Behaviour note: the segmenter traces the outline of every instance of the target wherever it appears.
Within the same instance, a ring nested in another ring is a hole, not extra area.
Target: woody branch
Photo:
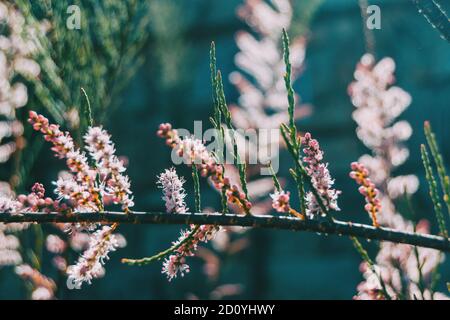
[[[54,213],[26,213],[18,214],[0,213],[0,222],[7,223],[21,223],[25,222],[46,223],[73,223],[77,222],[102,223],[153,224],[186,224],[209,225],[237,226],[298,231],[315,232],[319,233],[343,235],[376,240],[386,241],[436,249],[450,253],[450,243],[449,239],[439,236],[400,231],[388,228],[378,227],[363,224],[333,220],[302,220],[294,217],[284,216],[260,215],[256,216],[214,213],[189,213],[169,214],[161,212],[132,212],[128,214],[107,211],[109,212],[68,214]]]

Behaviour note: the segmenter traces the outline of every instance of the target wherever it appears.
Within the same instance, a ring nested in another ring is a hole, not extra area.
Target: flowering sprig
[[[190,271],[189,265],[186,262],[186,258],[194,255],[200,242],[207,242],[214,237],[219,228],[214,225],[190,225],[189,230],[182,230],[178,239],[172,243],[170,248],[151,257],[139,259],[122,259],[122,262],[131,265],[144,265],[158,260],[165,259],[163,263],[162,273],[166,274],[169,281],[176,277],[179,273],[182,276]],[[185,180],[178,176],[174,168],[170,168],[158,176],[158,184],[161,188],[163,192],[163,199],[165,203],[167,213],[186,213],[187,209],[184,200],[186,195],[183,186]],[[194,172],[193,176],[196,189],[196,195],[198,192],[199,184],[198,177]],[[199,198],[196,201],[196,211],[201,211]]]
[[[235,56],[235,63],[239,70],[231,73],[229,77],[231,83],[234,84],[240,95],[236,105],[230,105],[231,120],[235,126],[244,129],[278,128],[283,123],[289,121],[288,109],[290,105],[285,103],[287,91],[284,85],[283,65],[284,61],[279,40],[284,28],[289,28],[293,19],[293,9],[290,0],[277,0],[270,3],[260,0],[254,1],[246,0],[238,9],[237,13],[240,19],[248,24],[255,32],[240,31],[235,35],[236,44],[240,50]],[[258,141],[258,146],[247,140],[238,131],[235,139],[243,159],[256,152],[263,154],[267,150],[280,145],[281,135],[265,140]],[[295,38],[289,46],[292,65],[291,75],[293,83],[302,72],[306,48],[306,40],[301,36]],[[269,185],[264,178],[256,179],[253,174],[253,180],[252,186],[256,189],[249,192],[260,197],[265,196],[270,192],[270,188],[256,188],[260,185]],[[305,105],[298,105],[300,100],[296,94],[296,106],[295,119],[299,119],[310,113],[310,107]],[[271,209],[261,203],[256,205],[267,212]],[[252,170],[248,170],[251,178]]]
[[[51,142],[53,145],[52,149],[58,158],[66,158],[66,163],[73,175],[67,178],[60,178],[56,183],[57,188],[55,190],[61,199],[65,199],[70,200],[76,211],[100,211],[104,209],[103,197],[111,197],[114,203],[118,204],[122,204],[122,208],[125,212],[129,212],[130,208],[134,205],[131,194],[129,178],[122,173],[125,171],[123,164],[115,154],[115,148],[108,133],[100,127],[90,127],[87,133],[84,137],[86,144],[86,148],[92,158],[95,162],[95,166],[91,167],[86,156],[80,149],[76,148],[72,138],[68,132],[61,131],[58,125],[50,124],[47,118],[32,111],[29,112],[29,121],[35,130],[44,134],[45,140]],[[97,180],[99,177],[100,183]]]
[[[374,226],[379,227],[377,219],[377,215],[381,209],[381,205],[380,200],[378,197],[379,191],[369,177],[369,171],[361,164],[357,162],[352,162],[351,167],[352,171],[350,173],[350,177],[356,181],[358,185],[360,185],[359,191],[365,198],[366,202],[365,209],[368,213],[372,220]]]
[[[95,161],[96,167],[99,172],[101,182],[104,183],[106,194],[110,196],[115,204],[121,204],[124,211],[129,212],[134,205],[132,194],[130,187],[130,182],[128,176],[124,175],[125,169],[122,162],[115,154],[115,147],[110,135],[106,131],[100,127],[90,127],[84,138],[86,144],[86,148],[91,156]]]
[[[305,169],[308,175],[310,176],[313,187],[317,192],[320,198],[324,200],[324,204],[328,210],[340,211],[337,202],[338,197],[341,192],[332,188],[334,181],[331,177],[328,168],[328,163],[323,163],[323,153],[317,140],[312,138],[311,133],[305,133],[301,141],[303,148],[303,152],[304,154],[303,161],[306,165]],[[321,209],[316,196],[311,190],[306,195],[306,213],[309,218],[313,218],[325,214]]]
[[[182,276],[191,270],[185,262],[186,257],[193,256],[200,242],[204,242],[205,243],[212,239],[217,229],[217,227],[213,225],[205,225],[199,226],[191,225],[189,230],[182,230],[180,236],[177,241],[173,242],[174,249],[174,253],[164,260],[162,273],[166,274],[169,281],[176,277],[178,273]]]
[[[41,115],[38,115],[35,111],[30,111],[28,120],[32,125],[34,130],[39,131],[44,135],[44,139],[54,144],[52,148],[58,158],[62,159],[66,158],[66,163],[68,167],[73,174],[70,178],[60,178],[56,183],[57,188],[55,190],[61,199],[65,199],[70,200],[72,205],[76,211],[101,211],[103,208],[99,186],[96,183],[96,171],[89,166],[86,156],[75,146],[72,138],[68,132],[62,132],[57,125],[49,123],[48,119]]]
[[[384,58],[377,63],[372,55],[367,54],[362,57],[355,70],[355,81],[351,83],[348,90],[353,104],[356,108],[353,114],[353,119],[358,123],[357,132],[358,138],[372,151],[372,155],[364,155],[357,161],[368,169],[370,179],[378,190],[377,197],[381,205],[377,221],[380,225],[400,230],[428,233],[429,231],[424,222],[416,226],[397,212],[393,200],[402,195],[415,193],[418,187],[418,178],[413,175],[392,177],[392,171],[407,160],[410,152],[404,144],[412,134],[411,126],[405,121],[394,121],[411,104],[411,96],[401,88],[392,85],[394,81],[395,62],[390,58]],[[433,292],[430,277],[442,261],[438,251],[421,248],[414,249],[410,246],[382,242],[375,261],[380,278],[385,283],[387,292],[395,299],[431,299],[443,295]],[[366,294],[374,288],[373,271],[365,269],[364,276],[365,280],[358,286],[359,294],[354,298],[373,298],[377,295]]]
[[[83,282],[90,284],[93,278],[98,278],[104,274],[104,270],[103,265],[105,264],[105,260],[109,259],[108,254],[116,249],[120,245],[112,232],[119,226],[115,223],[112,227],[104,226],[100,229],[94,232],[90,240],[88,249],[80,256],[76,264],[68,267],[67,272],[69,281],[71,281],[76,288],[80,288]]]
[[[238,205],[239,208],[247,214],[250,214],[251,204],[244,192],[240,191],[237,185],[231,185],[229,178],[225,177],[223,168],[209,152],[206,148],[201,140],[189,137],[179,137],[177,131],[172,128],[171,124],[165,123],[160,125],[156,135],[166,140],[166,144],[174,149],[178,156],[182,157],[186,164],[196,166],[202,176],[210,179],[216,189],[220,191],[224,190],[226,194],[229,203]]]
[[[43,185],[39,183],[35,183],[31,189],[30,194],[21,194],[14,198],[10,196],[0,195],[0,211],[12,214],[17,215],[27,212],[43,212],[47,213],[52,212],[67,212],[68,208],[67,205],[57,200],[55,201],[49,197],[45,197],[45,189]],[[8,224],[0,223],[0,266],[10,265],[14,266],[24,263],[20,247],[20,241],[17,232],[22,231],[28,228],[30,224],[28,223],[12,223]]]
[[[100,127],[89,127],[84,139],[88,153],[94,162],[92,166],[84,153],[75,145],[70,133],[61,131],[58,125],[50,124],[48,119],[31,110],[28,117],[33,129],[42,133],[45,140],[52,143],[52,149],[58,158],[65,159],[71,174],[60,177],[56,183],[55,192],[58,196],[57,205],[62,201],[69,202],[63,206],[57,206],[56,211],[63,209],[78,212],[99,212],[104,210],[104,198],[110,198],[116,204],[121,204],[125,213],[130,213],[130,208],[134,205],[128,177],[124,175],[125,167],[115,154],[115,148],[109,134]],[[104,272],[103,266],[108,257],[109,252],[114,251],[120,244],[113,233],[118,226],[116,222],[111,226],[104,226],[96,231],[91,235],[87,249],[79,258],[76,264],[67,268],[67,273],[74,286],[80,287],[83,282],[91,283],[92,279],[102,276]],[[52,204],[51,199],[43,199],[43,189],[38,185],[29,196],[21,199],[29,201],[33,200],[32,204],[38,205],[42,202]],[[84,231],[93,231],[97,228],[97,224],[85,224],[68,225],[64,228],[74,236]],[[38,197],[37,201],[32,197]]]
[[[7,224],[0,223],[0,266],[8,266],[12,265],[12,266],[20,264],[23,260],[20,251],[20,243],[19,239],[16,235],[12,234],[8,234]],[[2,202],[6,199],[0,198],[0,207]]]

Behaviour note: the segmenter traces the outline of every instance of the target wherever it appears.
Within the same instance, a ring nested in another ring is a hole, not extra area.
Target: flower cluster
[[[19,250],[20,246],[19,238],[16,235],[8,233],[12,233],[17,230],[14,226],[24,227],[20,224],[8,224],[0,223],[0,266],[13,265],[17,265],[22,263],[22,256]],[[4,195],[0,195],[0,212],[4,212],[12,214],[18,213],[22,207],[21,203],[9,197]]]
[[[94,232],[90,240],[88,248],[79,258],[77,264],[68,267],[67,272],[69,281],[71,281],[75,287],[80,288],[83,282],[90,284],[93,278],[98,278],[103,276],[105,272],[103,266],[105,264],[105,260],[109,259],[108,254],[121,246],[113,233],[117,225],[113,225],[112,227],[104,226],[100,229]]]
[[[104,183],[105,187],[106,195],[110,196],[115,204],[121,204],[124,211],[129,212],[130,208],[134,206],[132,195],[131,197],[130,182],[128,176],[124,175],[125,169],[122,162],[115,154],[115,147],[109,134],[100,127],[90,127],[84,138],[86,143],[86,147],[91,156],[95,161],[100,176],[100,180]]]
[[[43,185],[39,183],[35,183],[32,188],[30,193],[27,195],[22,194],[17,197],[17,199],[21,204],[22,208],[21,211],[26,212],[50,212],[55,211],[64,212],[68,210],[68,206],[60,201],[55,201],[51,198],[45,196],[45,189]]]
[[[55,191],[61,199],[69,200],[76,211],[101,211],[104,206],[102,199],[105,197],[111,197],[114,203],[122,205],[122,209],[126,212],[134,205],[131,194],[129,178],[122,173],[126,170],[123,164],[115,154],[115,148],[108,133],[100,127],[90,127],[84,138],[86,144],[86,148],[92,158],[95,162],[95,166],[91,167],[84,152],[75,147],[73,140],[68,132],[62,132],[58,125],[50,124],[47,118],[32,111],[29,113],[29,121],[33,126],[34,129],[43,133],[45,139],[53,144],[52,150],[55,152],[57,157],[66,159],[67,166],[73,174],[58,179]],[[100,183],[96,182],[98,177]]]
[[[179,137],[177,131],[173,129],[170,124],[165,123],[160,125],[156,135],[166,140],[166,144],[172,147],[178,155],[183,158],[185,163],[189,165],[195,165],[203,177],[209,178],[217,190],[225,191],[229,203],[238,205],[239,208],[249,215],[252,205],[243,192],[239,190],[238,185],[232,185],[229,178],[225,177],[223,168],[209,152],[201,140],[190,137]]]
[[[304,215],[298,212],[290,206],[290,191],[286,192],[282,190],[281,190],[269,195],[272,199],[272,206],[277,212],[284,213],[289,213],[294,215],[303,220],[305,218]]]
[[[367,211],[371,218],[375,227],[379,227],[377,219],[377,215],[381,208],[380,200],[378,197],[379,191],[369,177],[369,171],[361,164],[357,162],[352,162],[351,167],[352,171],[350,173],[350,177],[356,181],[359,186],[360,184],[359,192],[364,196],[366,201],[365,210]]]
[[[4,212],[12,214],[18,214],[22,212],[40,212],[38,211],[48,212],[65,208],[56,201],[54,201],[50,198],[45,196],[45,190],[42,184],[37,183],[33,185],[31,193],[27,195],[21,194],[15,199],[10,196],[0,195],[0,212]],[[0,223],[0,266],[5,265],[17,265],[23,262],[22,256],[20,252],[20,242],[16,233],[28,228],[29,223],[10,223],[8,224]]]
[[[24,144],[23,137],[23,126],[16,116],[16,109],[23,107],[28,102],[28,97],[27,88],[24,83],[18,81],[17,73],[28,79],[37,79],[40,72],[40,66],[32,59],[32,55],[38,50],[37,45],[36,34],[44,32],[44,25],[36,27],[29,26],[20,12],[13,6],[2,1],[0,4],[0,23],[2,26],[0,33],[0,116],[3,118],[0,122],[0,147],[0,163],[6,162],[16,150],[22,148]]]
[[[389,180],[392,169],[404,163],[409,155],[409,150],[402,144],[412,135],[412,129],[407,121],[394,121],[411,103],[411,96],[399,87],[392,86],[394,80],[395,62],[390,58],[385,58],[377,63],[372,55],[366,54],[361,59],[356,68],[354,75],[355,81],[350,84],[348,90],[353,104],[356,108],[352,115],[357,124],[357,134],[359,139],[369,148],[373,151],[373,156],[365,155],[360,160],[372,173],[379,172],[373,178],[373,182],[378,184],[383,180]],[[410,183],[414,184],[418,180],[413,176],[409,176]]]
[[[157,183],[163,192],[163,199],[165,203],[167,213],[184,213],[188,210],[184,198],[187,196],[183,187],[185,181],[183,178],[179,178],[174,168],[172,168],[167,170],[159,175]]]
[[[111,199],[116,204],[121,204],[123,210],[127,213],[134,204],[131,193],[129,178],[124,174],[125,168],[115,153],[115,148],[108,133],[100,127],[90,127],[84,138],[86,149],[95,164],[90,166],[85,153],[75,146],[73,139],[69,133],[61,131],[58,125],[50,124],[47,118],[32,111],[29,114],[29,121],[35,130],[42,132],[46,141],[52,142],[52,149],[58,158],[65,159],[70,172],[62,175],[57,179],[55,192],[58,196],[58,201],[53,201],[53,206],[56,211],[71,210],[75,212],[98,212],[104,209],[105,199]],[[92,279],[102,276],[104,272],[103,265],[108,256],[108,252],[114,251],[122,243],[113,232],[118,225],[104,226],[86,237],[84,231],[92,231],[97,228],[97,224],[67,224],[62,226],[64,231],[69,231],[69,241],[76,247],[87,250],[79,257],[77,264],[66,268],[66,261],[59,253],[68,247],[54,237],[48,238],[48,246],[51,252],[58,254],[54,259],[54,264],[61,270],[66,270],[69,277],[75,286],[80,286],[84,282],[90,283]],[[43,196],[43,191],[37,186],[35,195]],[[79,239],[84,239],[82,244],[76,245]],[[51,199],[46,198],[44,202],[51,203]],[[30,203],[30,194],[26,199]],[[37,205],[43,201],[38,199]],[[90,243],[86,246],[86,240]],[[64,201],[68,202],[60,205]]]
[[[39,131],[44,135],[45,140],[51,142],[53,145],[52,149],[58,158],[65,159],[68,167],[73,174],[65,178],[59,178],[57,182],[55,191],[61,199],[69,200],[75,211],[86,212],[102,211],[103,206],[99,187],[96,182],[96,171],[89,166],[86,156],[75,145],[72,138],[68,132],[64,132],[60,130],[58,125],[50,124],[47,118],[30,110],[28,121],[32,124],[34,130]]]
[[[180,237],[173,244],[174,248],[176,248],[173,253],[164,261],[163,266],[162,273],[166,274],[169,281],[176,277],[179,273],[182,276],[190,271],[189,266],[185,261],[186,257],[193,256],[200,242],[206,242],[212,239],[215,233],[218,229],[218,227],[213,225],[205,225],[199,226],[191,225],[190,229],[181,231]]]
[[[377,63],[372,55],[366,54],[361,59],[355,70],[355,81],[350,84],[349,93],[356,109],[353,114],[353,118],[358,123],[357,134],[360,140],[372,151],[372,155],[365,154],[357,161],[371,172],[367,175],[377,189],[377,206],[379,213],[377,221],[380,225],[395,229],[414,232],[414,225],[397,212],[393,199],[403,195],[415,193],[418,187],[418,178],[413,175],[392,177],[392,171],[407,160],[409,152],[404,143],[410,136],[412,132],[411,126],[405,121],[394,121],[408,107],[411,101],[410,95],[399,87],[391,86],[394,81],[395,62],[390,58],[385,58]],[[391,298],[417,299],[446,298],[443,294],[437,292],[433,293],[430,288],[432,273],[442,261],[441,256],[437,250],[427,249],[418,247],[417,250],[408,245],[382,242],[376,258],[375,268],[379,271],[375,275],[372,269],[363,266],[363,275],[365,280],[358,286],[358,292],[355,299],[367,299],[384,298],[379,281],[380,277],[385,285],[385,289]],[[420,222],[416,228],[418,232],[426,233],[430,232],[425,222]]]
[[[306,165],[306,169],[307,173],[311,178],[313,186],[322,200],[323,200],[326,208],[332,210],[340,210],[337,203],[338,196],[341,192],[332,188],[334,181],[331,177],[328,168],[328,163],[323,163],[323,152],[320,148],[318,141],[312,138],[310,133],[305,133],[302,139],[303,151],[304,154],[303,161]],[[324,214],[321,209],[318,200],[310,190],[306,195],[306,200],[307,204],[306,213],[309,218],[313,218]]]
[[[273,201],[273,207],[277,212],[281,212],[281,213],[285,212],[289,212],[291,208],[289,203],[290,199],[290,192],[281,191],[277,191],[273,194],[271,194],[271,197]]]
[[[16,274],[25,280],[29,281],[33,287],[33,291],[30,297],[34,300],[50,300],[54,298],[54,294],[56,287],[55,283],[50,279],[41,274],[39,271],[26,264],[16,266],[15,270]]]

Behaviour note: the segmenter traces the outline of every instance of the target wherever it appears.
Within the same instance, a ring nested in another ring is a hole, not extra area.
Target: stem
[[[192,175],[194,183],[195,204],[195,210],[197,211],[201,211],[201,202],[200,185],[198,171],[197,167],[194,164],[192,167]]]
[[[89,98],[84,88],[82,86],[80,89],[86,101],[86,108],[85,112],[88,124],[88,125],[92,127],[94,124],[94,123],[92,115],[92,110]]]
[[[143,224],[184,224],[207,225],[222,225],[251,227],[320,233],[352,236],[361,238],[394,242],[436,249],[446,252],[450,252],[450,239],[439,236],[400,231],[382,227],[376,228],[372,226],[357,223],[334,220],[302,220],[289,216],[282,216],[260,215],[256,216],[215,213],[191,213],[169,214],[162,212],[131,212],[127,215],[122,212],[101,212],[97,213],[81,213],[71,214],[49,213],[26,213],[20,214],[0,213],[0,223],[22,222],[53,223],[58,222],[71,223],[82,222],[111,224],[116,223]]]

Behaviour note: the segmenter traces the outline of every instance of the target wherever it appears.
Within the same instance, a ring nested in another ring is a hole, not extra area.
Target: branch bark
[[[46,223],[72,223],[81,222],[110,224],[114,223],[137,224],[189,224],[206,225],[210,224],[228,226],[237,226],[311,232],[352,236],[367,239],[386,241],[436,249],[446,252],[450,252],[450,239],[439,236],[401,231],[382,227],[376,228],[372,226],[357,223],[325,220],[321,221],[315,220],[301,220],[295,217],[283,216],[259,215],[255,216],[214,213],[197,213],[171,214],[160,212],[134,212],[127,214],[120,212],[102,212],[100,213],[79,213],[71,214],[49,213],[26,213],[18,214],[0,213],[0,222],[7,223],[21,223],[25,222]]]

